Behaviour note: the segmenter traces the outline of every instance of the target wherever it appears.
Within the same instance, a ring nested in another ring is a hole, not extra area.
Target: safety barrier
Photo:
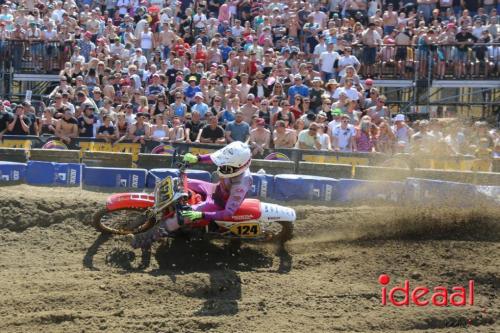
[[[142,154],[142,153],[138,155],[137,166],[138,168],[149,169],[147,170],[154,169],[160,167],[169,167],[173,166],[173,156],[166,155],[160,154]]]
[[[250,166],[250,170],[253,172],[257,172],[260,170],[264,170],[266,174],[276,175],[277,174],[281,174],[285,173],[286,174],[290,173],[292,174],[296,172],[295,163],[290,161],[282,161],[278,160],[274,161],[257,159],[253,159]]]
[[[27,165],[26,163],[10,162],[0,162],[0,184],[17,184],[25,182],[26,178],[26,169]]]
[[[329,202],[333,204],[361,204],[384,203],[439,205],[446,205],[450,207],[470,207],[478,205],[493,204],[497,206],[500,202],[500,186],[470,184],[432,179],[408,178],[405,182],[391,181],[378,181],[355,179],[339,179],[309,175],[281,174],[275,175],[252,173],[253,185],[248,196],[279,201],[292,201]],[[134,168],[116,168],[86,167],[82,164],[30,161],[26,163],[0,162],[0,184],[26,183],[32,185],[55,186],[77,186],[82,185],[85,189],[116,192],[123,191],[140,191],[152,188],[157,180],[169,176],[178,176],[178,169],[154,169],[150,170]],[[202,170],[188,170],[188,178],[214,182],[210,173]],[[492,181],[487,178],[490,174],[484,173],[485,180]]]
[[[114,168],[92,167],[85,167],[83,170],[83,183],[84,187],[92,189],[95,188],[109,188],[126,190],[129,189],[137,190],[145,188],[146,184],[146,180],[147,170],[134,168]]]
[[[309,162],[299,162],[298,167],[298,172],[296,173],[302,174],[335,178],[351,178],[353,171],[353,165],[341,164],[315,163]]]
[[[30,160],[35,161],[57,162],[62,163],[80,163],[80,150],[69,150],[47,149],[42,149],[36,148],[30,150]]]
[[[30,185],[62,186],[80,186],[82,175],[82,165],[74,163],[60,163],[50,162],[30,161],[27,163],[26,176],[26,183]]]
[[[500,186],[500,173],[484,172],[477,172],[475,173],[474,174],[474,184],[481,185]]]
[[[131,153],[117,153],[113,152],[91,151],[84,151],[82,158],[82,163],[88,166],[97,167],[109,167],[128,168],[132,168],[132,163],[133,157]]]
[[[0,161],[4,161],[15,162],[23,163],[27,162],[26,150],[22,148],[0,148]]]
[[[356,166],[354,178],[358,179],[367,180],[374,180],[397,181],[403,181],[407,178],[411,176],[412,171],[408,169],[397,168],[393,168],[370,166]]]
[[[326,201],[331,201],[337,188],[338,180],[331,178],[314,176],[285,174],[283,175],[276,175],[274,184],[273,199],[286,201],[293,200]]]
[[[343,203],[367,203],[390,202],[395,203],[399,201],[402,196],[404,188],[404,182],[390,181],[372,181],[353,179],[339,179],[338,185],[336,189],[335,198],[334,202]]]
[[[490,202],[493,204],[500,205],[500,186],[476,186],[477,194],[477,202],[481,202],[482,203],[486,202]]]
[[[473,207],[478,205],[477,189],[475,185],[456,182],[425,179],[410,178],[406,180],[403,193],[404,202],[410,203],[414,202],[425,205],[455,207]]]
[[[500,158],[495,158],[494,160],[493,158],[492,167],[492,172],[499,173],[500,173]]]
[[[250,194],[248,195],[251,197],[257,197],[265,199],[274,197],[275,180],[275,176],[266,174],[253,173],[252,178],[253,182]]]

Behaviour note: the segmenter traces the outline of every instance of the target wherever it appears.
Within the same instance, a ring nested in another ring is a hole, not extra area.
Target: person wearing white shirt
[[[118,0],[116,5],[119,9],[118,10],[120,15],[124,15],[127,14],[129,5],[130,5],[130,0]]]
[[[325,42],[325,37],[322,33],[321,35],[318,35],[319,41],[319,42],[315,47],[313,53],[313,61],[314,65],[318,68],[315,69],[319,69],[319,62],[320,56],[323,52],[327,51],[327,46]]]
[[[242,33],[243,33],[244,29],[241,25],[241,24],[240,20],[235,20],[235,25],[231,27],[231,32],[234,38],[235,37],[241,37]]]
[[[321,73],[323,77],[323,81],[327,82],[334,77],[335,71],[334,67],[335,61],[339,59],[340,55],[335,51],[333,50],[334,46],[333,42],[330,41],[327,45],[327,50],[324,52],[322,52],[319,58],[319,66]]]
[[[354,126],[349,124],[350,119],[348,115],[344,114],[341,118],[341,124],[333,129],[331,136],[332,146],[332,150],[343,152],[351,152],[356,150],[355,138],[356,132]]]
[[[340,57],[338,65],[338,70],[340,70],[339,75],[341,77],[345,76],[346,69],[347,67],[352,66],[356,69],[356,72],[359,71],[360,65],[360,63],[356,56],[352,55],[352,50],[349,46],[344,49],[344,54]]]
[[[140,48],[136,48],[135,53],[130,59],[130,63],[132,64],[136,61],[137,61],[139,65],[139,69],[145,69],[147,63],[148,63],[147,59],[142,53],[142,49]]]
[[[202,8],[200,6],[197,10],[197,12],[193,17],[193,23],[196,30],[198,30],[197,33],[198,34],[201,29],[205,28],[208,22],[206,15],[202,12]]]
[[[346,86],[337,88],[334,93],[333,96],[334,99],[338,99],[341,92],[345,93],[350,100],[354,100],[355,101],[359,100],[359,93],[353,86],[353,80],[349,78],[345,80],[345,85]]]
[[[57,24],[59,24],[63,23],[63,19],[62,17],[65,12],[66,11],[62,8],[62,4],[61,2],[57,2],[55,6],[56,7],[53,11],[51,17]]]

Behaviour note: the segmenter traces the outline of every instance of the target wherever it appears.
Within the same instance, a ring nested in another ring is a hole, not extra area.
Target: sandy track
[[[308,206],[296,207],[301,217],[296,226],[296,238],[283,249],[267,246],[245,245],[238,253],[224,247],[223,243],[187,242],[181,241],[155,246],[151,256],[131,249],[122,237],[102,237],[88,225],[91,215],[104,200],[106,195],[74,189],[58,189],[17,186],[0,189],[0,208],[0,332],[251,332],[418,331],[431,329],[435,332],[500,332],[499,319],[500,222],[499,213],[485,210],[467,211],[407,211],[404,215],[401,209],[360,207],[352,208],[323,208]],[[476,305],[465,308],[410,307],[406,308],[382,307],[377,279],[380,273],[388,273],[395,282],[410,279],[412,284],[439,285],[465,285],[470,278],[476,281]]]

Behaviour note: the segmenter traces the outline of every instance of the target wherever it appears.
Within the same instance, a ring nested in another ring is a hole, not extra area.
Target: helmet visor
[[[237,168],[232,166],[224,165],[222,167],[221,165],[218,169],[221,174],[231,174],[237,171],[239,169]]]

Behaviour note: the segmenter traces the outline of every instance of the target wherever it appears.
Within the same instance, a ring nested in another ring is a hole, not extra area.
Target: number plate
[[[168,177],[161,181],[159,192],[160,196],[159,197],[159,204],[169,201],[173,198],[173,185],[172,178]]]
[[[241,237],[255,237],[261,234],[261,228],[259,224],[255,223],[235,223],[235,224],[231,226],[230,231],[234,234]]]

